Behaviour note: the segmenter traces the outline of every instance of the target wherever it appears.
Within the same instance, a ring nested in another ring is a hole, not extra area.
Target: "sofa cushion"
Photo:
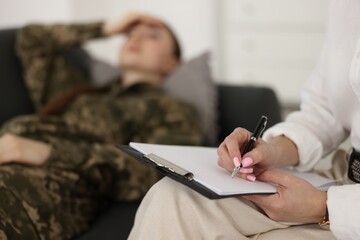
[[[216,146],[218,136],[217,120],[218,114],[217,109],[217,88],[213,80],[209,63],[209,53],[206,52],[181,65],[172,75],[170,75],[164,85],[165,91],[176,98],[188,103],[195,107],[199,115],[201,125],[203,133],[204,143],[205,145]]]

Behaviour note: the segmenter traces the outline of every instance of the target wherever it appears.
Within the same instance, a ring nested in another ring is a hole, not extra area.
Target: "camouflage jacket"
[[[192,107],[176,100],[166,94],[158,88],[144,83],[125,88],[121,86],[120,81],[114,81],[106,93],[95,93],[79,95],[62,115],[54,117],[24,116],[16,118],[8,122],[2,130],[49,143],[52,147],[51,157],[47,160],[46,166],[65,170],[78,171],[95,183],[102,192],[116,199],[127,200],[139,199],[158,178],[157,174],[146,168],[113,147],[113,144],[126,144],[130,141],[154,143],[196,145],[201,143],[201,132],[196,113]],[[24,67],[26,83],[33,101],[38,110],[48,101],[77,84],[87,82],[86,78],[68,62],[64,54],[68,49],[92,39],[102,37],[102,23],[76,25],[30,25],[20,29],[17,35],[16,50]]]

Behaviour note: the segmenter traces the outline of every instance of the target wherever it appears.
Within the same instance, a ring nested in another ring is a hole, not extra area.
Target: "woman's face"
[[[174,43],[171,35],[165,27],[158,27],[142,24],[138,24],[132,28],[128,35],[128,37],[123,46],[120,57],[120,67],[124,70],[129,69],[143,71],[158,74],[165,75],[171,72],[178,62],[173,53],[174,51]]]

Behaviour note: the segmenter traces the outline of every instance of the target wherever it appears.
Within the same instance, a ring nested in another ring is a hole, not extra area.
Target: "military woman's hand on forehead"
[[[125,34],[129,32],[132,28],[133,27],[138,24],[144,24],[156,27],[164,27],[164,22],[161,20],[153,16],[146,14],[134,12],[126,14],[123,18],[122,18],[118,20],[105,22],[105,23],[103,27],[103,31],[104,35],[109,36],[110,36],[118,34]]]

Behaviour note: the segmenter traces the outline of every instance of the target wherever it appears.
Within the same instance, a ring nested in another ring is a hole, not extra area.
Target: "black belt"
[[[355,149],[354,148],[348,156],[349,160],[348,176],[349,178],[350,179],[355,182],[360,183],[360,152],[355,151]]]

